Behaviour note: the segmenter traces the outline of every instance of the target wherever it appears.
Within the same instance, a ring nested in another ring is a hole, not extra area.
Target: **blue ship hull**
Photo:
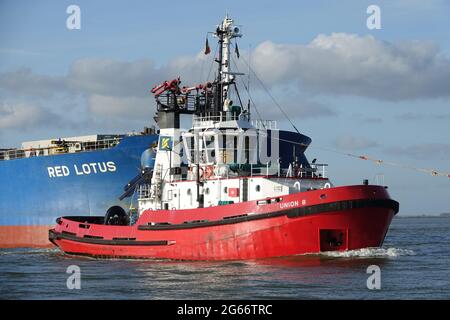
[[[26,158],[4,161],[0,161],[0,247],[29,246],[37,246],[48,245],[48,226],[54,224],[56,217],[63,215],[104,215],[107,209],[116,204],[126,209],[131,201],[128,197],[120,202],[119,197],[123,192],[123,188],[131,178],[137,175],[140,171],[142,153],[153,143],[157,141],[158,135],[125,136],[120,143],[111,149],[37,157]]]

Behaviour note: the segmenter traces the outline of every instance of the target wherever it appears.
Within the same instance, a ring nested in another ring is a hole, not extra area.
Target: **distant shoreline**
[[[443,213],[439,214],[406,214],[402,215],[400,214],[395,216],[395,218],[450,218],[450,213]]]

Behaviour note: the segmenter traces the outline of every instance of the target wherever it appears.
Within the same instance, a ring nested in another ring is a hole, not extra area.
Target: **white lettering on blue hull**
[[[117,170],[116,164],[112,161],[107,161],[109,162],[104,162],[86,163],[79,165],[74,164],[73,168],[75,175],[79,176],[84,175],[88,175],[101,173],[114,172]],[[48,176],[51,178],[66,177],[71,175],[72,173],[68,166],[57,166],[47,167]]]

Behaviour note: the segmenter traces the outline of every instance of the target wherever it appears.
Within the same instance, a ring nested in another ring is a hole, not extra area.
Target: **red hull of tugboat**
[[[226,260],[253,259],[294,255],[334,250],[347,250],[381,246],[393,216],[398,212],[398,203],[390,198],[385,188],[378,186],[348,186],[304,192],[271,199],[265,204],[260,201],[252,201],[215,207],[187,210],[145,211],[134,226],[112,226],[84,222],[81,217],[75,218],[61,218],[55,228],[50,231],[50,240],[68,254],[84,255],[103,258],[158,258],[184,260]]]

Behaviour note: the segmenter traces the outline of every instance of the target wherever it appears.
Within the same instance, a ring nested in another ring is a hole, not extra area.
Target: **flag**
[[[211,52],[211,50],[209,46],[208,39],[207,37],[206,40],[206,41],[204,54],[207,55]]]
[[[238,59],[239,59],[240,55],[237,43],[236,41],[235,48],[235,52]]]

